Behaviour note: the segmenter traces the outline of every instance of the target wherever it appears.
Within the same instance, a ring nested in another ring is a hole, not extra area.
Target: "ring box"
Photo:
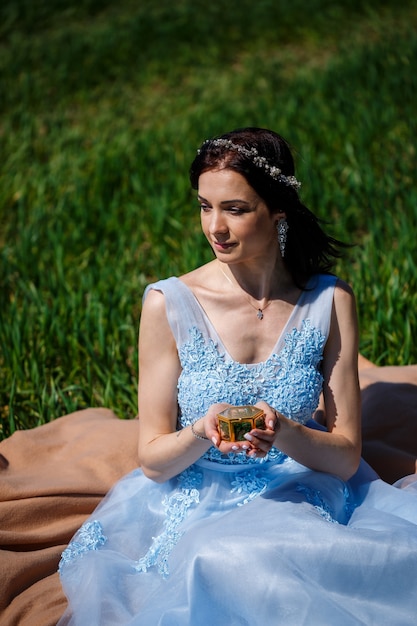
[[[262,409],[249,405],[244,406],[235,406],[229,407],[217,415],[220,435],[222,440],[230,442],[241,441],[245,440],[244,435],[249,432],[254,428],[265,430],[265,415]]]

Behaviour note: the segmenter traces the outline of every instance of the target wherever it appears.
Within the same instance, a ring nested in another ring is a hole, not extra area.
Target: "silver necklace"
[[[264,317],[264,310],[271,304],[272,300],[269,300],[263,308],[254,305],[249,298],[249,296],[243,291],[244,294],[248,302],[257,312],[256,314],[258,319],[261,321]],[[220,265],[219,266],[220,271],[223,275],[232,286],[234,288],[236,288],[236,286],[230,278],[222,269]]]

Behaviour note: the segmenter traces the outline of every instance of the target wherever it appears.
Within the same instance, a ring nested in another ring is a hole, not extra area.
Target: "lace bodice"
[[[320,367],[325,343],[328,335],[334,288],[336,277],[320,274],[311,279],[307,290],[303,291],[269,357],[266,361],[254,364],[244,364],[234,361],[228,353],[207,316],[190,289],[179,279],[172,277],[149,286],[145,294],[152,288],[164,292],[168,320],[176,340],[182,371],[178,382],[179,428],[189,425],[204,415],[213,403],[226,402],[236,405],[254,404],[260,400],[264,400],[289,418],[304,424],[310,419],[318,404],[323,381]],[[282,458],[283,454],[273,448],[267,457],[261,460],[248,458],[243,454],[224,456],[213,446],[204,456],[207,460],[219,462],[223,464],[256,463]]]

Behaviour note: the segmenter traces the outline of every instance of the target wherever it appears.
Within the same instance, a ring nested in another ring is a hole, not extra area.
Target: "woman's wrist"
[[[201,434],[195,427],[196,422],[192,423],[191,424],[191,432],[195,439],[202,441],[209,441],[209,439],[204,435],[206,434]]]
[[[282,440],[282,436],[286,437],[285,436],[285,432],[287,428],[287,425],[289,421],[283,414],[278,411],[275,411],[276,421],[273,429],[275,433],[273,445],[279,448],[279,441]]]

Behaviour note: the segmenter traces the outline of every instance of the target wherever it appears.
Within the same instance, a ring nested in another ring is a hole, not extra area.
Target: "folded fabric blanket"
[[[417,472],[417,383],[401,382],[392,382],[385,380],[377,380],[362,389],[362,455],[365,459],[386,482],[393,483],[403,477]]]
[[[358,363],[362,405],[362,455],[365,459],[386,482],[393,483],[403,477],[417,472],[417,365],[399,366],[386,366],[378,367],[359,354]]]
[[[55,626],[67,605],[61,589],[57,571],[60,556],[70,539],[114,483],[137,466],[138,420],[119,420],[115,414],[106,409],[87,409],[60,418],[49,424],[27,431],[16,432],[12,437],[0,443],[0,624],[7,626]],[[360,358],[360,381],[362,390],[363,456],[386,481],[393,482],[403,476],[416,472],[417,444],[417,366],[393,368],[379,368]]]
[[[29,431],[20,431],[0,444],[0,569],[1,573],[0,596],[0,624],[10,626],[55,626],[66,605],[57,572],[60,555],[74,533],[114,483],[137,466],[138,420],[120,420],[108,409],[88,409],[71,414]]]

